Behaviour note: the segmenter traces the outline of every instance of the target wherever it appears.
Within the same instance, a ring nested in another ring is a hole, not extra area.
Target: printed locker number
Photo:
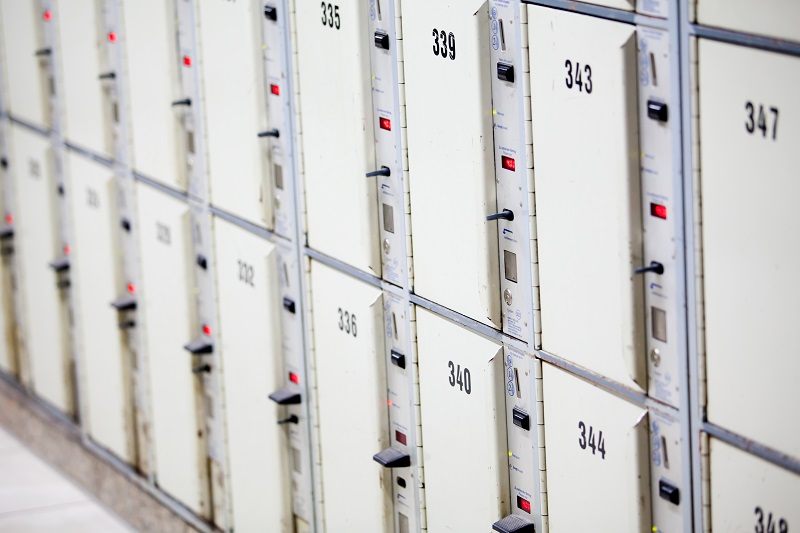
[[[455,36],[451,31],[449,34],[444,30],[440,30],[433,28],[432,33],[434,40],[432,49],[435,56],[440,56],[445,59],[455,60],[456,56],[456,40]]]
[[[87,203],[89,207],[95,208],[99,208],[99,197],[96,191],[88,187],[86,191],[87,195]]]
[[[30,158],[29,163],[29,172],[30,176],[39,178],[40,174],[40,165],[38,161]]]
[[[597,434],[597,440],[595,440],[595,435],[592,425],[589,426],[588,439],[586,433],[586,426],[583,421],[579,421],[578,426],[581,432],[578,441],[580,447],[585,450],[587,447],[591,448],[593,456],[599,451],[602,459],[605,460],[605,447],[604,443],[603,432],[599,431]]]
[[[157,240],[162,243],[166,245],[171,245],[171,231],[168,225],[158,222],[156,223],[157,233]]]
[[[746,132],[754,134],[757,129],[761,130],[762,137],[766,138],[768,133],[768,120],[766,116],[764,104],[758,104],[758,112],[756,117],[755,105],[748,100],[745,105],[745,109],[747,113],[747,119],[745,123]],[[769,112],[772,116],[772,139],[776,140],[779,109],[775,107],[770,107]]]
[[[238,279],[245,284],[254,287],[254,267],[240,260],[237,260],[238,266]]]
[[[580,92],[584,91],[588,94],[592,94],[592,70],[590,65],[584,64],[583,69],[581,69],[581,64],[576,62],[573,69],[573,64],[571,60],[567,59],[565,62],[566,74],[565,83],[567,88],[570,89],[576,88]]]
[[[453,363],[452,361],[448,361],[448,366],[450,371],[449,380],[451,387],[458,385],[459,389],[467,394],[471,394],[471,374],[468,368],[464,367],[462,372],[462,367]]]
[[[353,337],[357,337],[357,332],[356,315],[352,314],[348,311],[338,308],[339,319],[339,323],[338,325],[340,330],[347,334],[351,334]]]
[[[340,28],[340,23],[339,6],[324,2],[321,3],[322,13],[322,25],[339,30]]]
[[[754,533],[789,533],[789,526],[787,521],[782,518],[774,520],[771,512],[768,513],[766,519],[766,525],[765,522],[764,511],[760,506],[756,506],[754,510],[757,520],[754,529]],[[778,528],[776,532],[776,527]]]

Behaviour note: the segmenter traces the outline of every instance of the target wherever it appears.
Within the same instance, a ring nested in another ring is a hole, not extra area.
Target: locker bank
[[[0,423],[138,531],[475,533],[724,532],[788,533],[800,527],[800,427],[797,422],[799,362],[792,340],[800,291],[797,280],[800,111],[793,90],[800,80],[800,8],[783,1],[661,0],[325,0],[0,0]]]

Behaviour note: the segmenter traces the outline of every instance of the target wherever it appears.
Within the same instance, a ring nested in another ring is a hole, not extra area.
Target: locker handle
[[[282,419],[277,422],[280,426],[281,425],[288,423],[297,424],[299,423],[299,418],[295,415],[290,415],[289,417]]]
[[[512,221],[514,220],[514,214],[511,210],[505,209],[502,212],[490,215],[486,217],[486,220],[489,221],[501,219]]]
[[[71,284],[70,280],[62,280],[58,282],[57,281],[56,285],[58,289],[65,289],[70,288]]]
[[[171,104],[173,107],[176,106],[183,106],[183,105],[187,106],[191,106],[191,99],[189,98],[184,98],[186,99],[177,100],[172,102]]]
[[[203,373],[210,373],[211,371],[211,367],[208,363],[203,365],[197,366],[192,368],[192,372],[196,374]]]
[[[278,138],[280,137],[280,133],[278,129],[272,129],[267,131],[259,132],[258,135],[259,138],[271,137]]]
[[[269,395],[269,399],[281,405],[293,405],[301,403],[301,394],[296,389],[289,387],[285,387]]]
[[[195,355],[209,354],[213,352],[213,343],[210,342],[204,339],[200,339],[190,342],[183,347],[192,354]]]
[[[5,226],[2,228],[0,228],[0,240],[8,239],[13,237],[14,235],[14,230],[13,226]]]
[[[60,258],[49,263],[49,266],[56,272],[62,272],[70,268],[70,261],[68,257],[65,256]]]
[[[129,295],[126,295],[110,303],[110,305],[119,311],[133,310],[137,308],[137,302],[135,298]]]
[[[133,320],[128,320],[118,324],[118,328],[124,330],[131,329],[135,327],[137,323]]]
[[[43,49],[36,50],[34,54],[37,57],[47,56],[51,54],[53,49],[49,48],[41,48]]]
[[[129,220],[125,218],[121,220],[121,226],[126,232],[130,232],[131,230],[131,224]]]
[[[397,448],[393,447],[390,447],[373,456],[374,460],[386,468],[392,468],[409,467],[411,464],[410,456]]]
[[[664,273],[664,268],[662,264],[654,261],[648,266],[639,268],[634,271],[635,274],[642,274],[648,272],[652,272],[660,275]]]
[[[535,525],[523,518],[517,515],[510,515],[493,524],[492,529],[500,533],[535,533]]]
[[[102,80],[107,79],[113,79],[117,78],[115,72],[109,72],[107,73],[99,74],[98,79]]]
[[[378,170],[377,170],[366,173],[366,177],[370,177],[383,176],[388,177],[391,175],[391,171],[389,167],[383,166]]]

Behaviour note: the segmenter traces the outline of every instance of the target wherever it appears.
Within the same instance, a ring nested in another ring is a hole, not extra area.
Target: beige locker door
[[[651,530],[650,507],[648,428],[647,411],[614,396],[557,368],[545,363],[543,367],[543,391],[546,449],[549,530],[553,533],[569,533],[583,531],[599,533],[642,532]]]
[[[280,324],[280,302],[277,251],[273,244],[220,218],[213,218],[219,318],[217,336],[221,358],[227,429],[227,446],[233,515],[233,528],[238,531],[292,532],[291,491],[288,469],[287,445],[283,427],[277,424],[283,409],[268,399],[268,393],[281,387],[287,381],[283,369]]]
[[[781,451],[798,456],[799,425],[775,424],[775,420],[785,417],[796,419],[795,408],[800,402],[800,360],[795,344],[796,326],[800,320],[800,281],[795,270],[800,257],[800,223],[795,215],[795,199],[800,193],[797,170],[800,166],[800,107],[793,86],[800,83],[800,59],[711,41],[698,42],[703,258],[709,420]],[[734,70],[719,65],[738,65]]]
[[[192,324],[196,314],[191,293],[190,230],[190,210],[188,205],[138,182],[136,188],[141,271],[140,300],[137,309],[142,324],[144,353],[148,360],[154,455],[154,469],[158,486],[197,513],[207,514],[208,509],[203,509],[202,485],[207,462],[200,435],[205,431],[198,413],[200,406],[198,381],[192,372],[193,358],[183,347],[193,336]]]
[[[356,267],[380,276],[381,270],[377,206],[377,189],[374,179],[364,177],[367,172],[375,170],[374,128],[378,127],[372,111],[370,56],[368,47],[373,45],[368,28],[368,14],[365,1],[344,0],[325,4],[325,23],[322,22],[322,4],[315,2],[298,2],[296,6],[298,70],[300,85],[299,105],[302,112],[301,127],[307,221],[308,242],[311,247]]]
[[[65,139],[93,152],[110,157],[112,153],[112,140],[108,125],[107,99],[104,94],[102,82],[97,77],[103,73],[100,55],[106,45],[106,36],[100,34],[100,24],[96,0],[71,0],[67,2],[59,2],[57,14],[52,19],[57,23],[60,46],[55,60],[60,61],[61,93],[64,114],[63,133]]]
[[[701,24],[796,41],[800,41],[800,27],[797,23],[800,18],[800,3],[792,0],[697,0],[697,22]]]
[[[13,148],[11,162],[17,201],[15,220],[15,252],[17,256],[18,276],[25,314],[24,353],[28,357],[34,389],[37,394],[65,413],[72,408],[71,390],[72,372],[68,344],[63,323],[61,296],[56,285],[57,276],[48,264],[63,255],[56,227],[57,201],[52,166],[52,155],[50,139],[13,124],[9,128]]]
[[[317,262],[311,263],[313,326],[321,455],[322,495],[326,532],[360,531],[381,532],[390,530],[392,491],[389,471],[373,460],[373,455],[389,446],[389,435],[383,323],[382,291]]]
[[[153,179],[177,189],[185,190],[183,147],[178,141],[179,135],[183,135],[180,125],[180,116],[169,103],[183,97],[178,84],[176,49],[175,7],[172,2],[161,0],[137,0],[122,3],[124,30],[122,39],[127,62],[127,81],[129,99],[132,155],[132,165],[135,170]]]
[[[480,1],[431,3],[424,0],[410,0],[403,3],[403,21],[409,156],[415,292],[449,308],[494,327],[501,328],[500,289],[496,223],[486,221],[486,216],[497,212],[490,77],[491,71],[489,47],[490,31],[486,4]]]
[[[272,227],[272,189],[268,172],[269,139],[257,137],[258,133],[267,130],[263,60],[260,26],[263,15],[260,1],[232,2],[213,0],[199,0],[199,41],[202,47],[200,63],[204,95],[204,127],[206,133],[211,204],[261,226]]]
[[[14,313],[14,302],[13,285],[11,280],[12,272],[12,265],[8,258],[5,256],[0,259],[0,370],[11,376],[19,377],[19,364],[16,338],[17,334],[16,330],[17,326]],[[4,243],[0,240],[0,252],[13,245],[9,242]]]
[[[72,227],[71,240],[71,275],[74,312],[78,315],[76,336],[81,367],[84,405],[82,411],[89,436],[127,462],[134,461],[133,423],[131,384],[126,351],[118,325],[118,312],[109,304],[117,298],[119,289],[124,286],[117,260],[120,254],[116,237],[118,222],[116,214],[116,193],[113,170],[69,151],[66,158]]]
[[[40,37],[44,23],[38,2],[14,0],[0,0],[0,21],[2,33],[3,61],[5,63],[4,84],[8,92],[4,95],[7,111],[14,116],[44,127],[50,127],[50,118],[48,96],[46,88],[50,81],[44,79],[44,65],[50,61],[49,57],[36,57],[35,52],[43,47]]]
[[[638,155],[636,52],[635,26],[531,5],[529,15],[534,143],[536,203],[543,349],[631,387],[640,389],[646,386],[646,365],[644,341],[643,279],[632,272],[642,266],[641,201]]]
[[[425,310],[417,308],[417,331],[423,447],[428,530],[433,531],[484,532],[490,530],[492,524],[507,515],[510,508],[508,480],[508,456],[505,413],[504,364],[501,346]]]
[[[794,532],[800,524],[800,509],[797,504],[797,496],[800,492],[800,476],[716,439],[710,439],[710,482],[711,524],[714,532],[732,532],[785,533]]]

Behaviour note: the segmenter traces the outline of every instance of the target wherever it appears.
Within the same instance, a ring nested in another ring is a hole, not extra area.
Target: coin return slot
[[[214,417],[214,401],[212,397],[208,395],[205,395],[206,413],[205,413],[207,418],[213,419]]]
[[[399,515],[399,524],[398,533],[409,533],[409,520],[407,516],[402,513],[398,513]]]
[[[394,233],[394,228],[393,207],[387,204],[383,204],[383,223],[385,231],[390,233]]]
[[[395,432],[395,440],[400,443],[404,445],[407,445],[407,438],[405,434],[397,430]]]
[[[505,278],[509,281],[516,283],[517,281],[517,261],[516,254],[510,251],[504,250],[504,268]]]
[[[119,106],[117,102],[114,102],[112,106],[112,111],[113,119],[114,123],[119,123]]]
[[[192,131],[187,131],[186,133],[187,147],[187,152],[191,154],[195,154],[195,150],[194,135]]]
[[[653,306],[651,307],[652,327],[652,337],[662,342],[667,342],[666,311]]]
[[[302,473],[301,459],[302,455],[299,449],[293,447],[292,450],[293,458],[292,465],[294,472],[298,473]]]
[[[277,189],[284,190],[284,185],[282,171],[282,166],[277,164],[273,165],[273,172],[275,185]]]

